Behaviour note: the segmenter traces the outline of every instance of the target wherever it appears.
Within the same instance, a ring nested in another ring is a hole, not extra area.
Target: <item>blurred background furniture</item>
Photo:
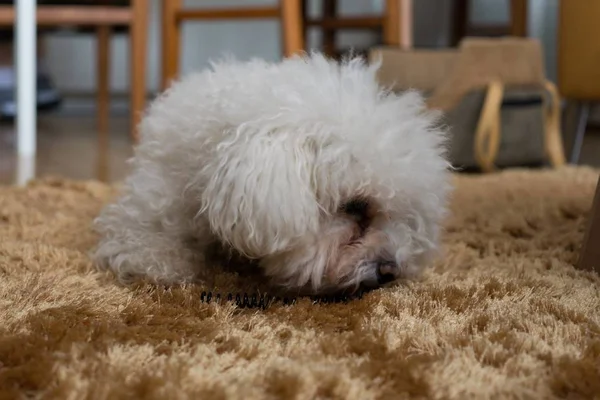
[[[96,112],[99,131],[105,134],[108,128],[109,110],[109,91],[110,39],[111,33],[115,28],[128,30],[130,35],[130,75],[131,79],[130,102],[130,113],[132,128],[132,134],[135,138],[135,127],[139,119],[145,103],[145,95],[148,10],[149,4],[147,0],[80,0],[71,2],[57,1],[50,5],[37,5],[37,26],[46,28],[51,27],[73,27],[86,31],[93,31],[97,37],[97,108]],[[1,5],[0,10],[0,26],[10,26],[14,24],[16,15],[14,7],[9,5]]]
[[[546,76],[542,47],[538,40],[529,38],[469,38],[463,40],[457,49],[414,49],[410,51],[383,47],[371,50],[370,60],[382,60],[382,66],[378,73],[378,79],[384,86],[396,91],[415,89],[425,93],[428,107],[444,111],[444,123],[451,127],[446,155],[452,165],[462,171],[473,170],[488,172],[501,168],[552,166],[559,167],[565,164],[565,160],[560,127],[560,99],[555,86]]]
[[[289,56],[300,51],[304,50],[304,41],[302,29],[302,0],[279,0],[274,6],[255,6],[220,8],[190,8],[184,7],[182,0],[162,0],[162,45],[161,56],[162,62],[161,77],[162,89],[167,88],[170,81],[176,77],[179,71],[181,42],[181,24],[187,21],[203,20],[254,19],[279,19],[281,23],[283,55]]]
[[[587,228],[580,251],[579,258],[576,265],[578,269],[600,273],[600,189],[600,179],[597,184],[596,191],[593,199],[592,206],[588,218]]]
[[[386,0],[382,15],[339,16],[339,0],[320,0],[321,6],[321,13],[319,17],[312,18],[307,15],[306,9],[307,1],[303,0],[303,18],[305,34],[308,28],[316,27],[322,30],[322,40],[321,49],[325,54],[337,58],[348,51],[337,47],[336,38],[338,32],[344,30],[374,30],[382,33],[383,45],[406,48],[412,47],[412,6],[413,0]],[[352,50],[356,53],[357,49]]]
[[[347,17],[337,15],[338,0],[320,0],[322,7],[322,15],[316,19],[307,16],[307,0],[279,0],[274,6],[260,7],[256,6],[220,8],[185,8],[181,0],[162,0],[162,75],[161,80],[163,89],[168,87],[170,81],[176,77],[179,71],[181,42],[181,26],[183,22],[197,20],[258,19],[278,18],[281,22],[282,42],[282,54],[286,57],[305,50],[306,33],[308,28],[317,27],[324,31],[322,49],[329,56],[337,56],[342,52],[336,48],[335,41],[336,32],[343,30],[381,30],[384,44],[392,46],[410,47],[412,40],[412,0],[386,0],[383,15]]]
[[[509,11],[510,19],[507,25],[481,25],[475,26],[470,23],[470,14],[472,0],[453,0],[453,27],[451,41],[451,46],[457,46],[465,36],[505,36],[507,35],[519,37],[524,37],[528,35],[527,23],[528,19],[528,0],[501,0],[504,2],[509,2],[510,12]]]
[[[125,161],[132,155],[129,97],[145,90],[129,92],[135,84],[129,78],[140,81],[141,73],[131,74],[129,36],[129,22],[104,21],[73,21],[74,15],[56,11],[66,4],[82,11],[87,20],[96,11],[119,6],[118,14],[127,13],[132,4],[130,0],[0,0],[0,6],[32,5],[27,24],[22,24],[34,42],[26,57],[15,57],[23,64],[33,65],[25,85],[15,85],[12,29],[14,12],[1,7],[4,25],[0,29],[0,182],[10,182],[16,174],[19,124],[14,124],[16,106],[13,91],[16,86],[38,99],[37,110],[33,101],[29,101],[30,107],[18,107],[25,116],[30,109],[38,123],[29,118],[33,138],[37,128],[37,143],[29,142],[28,148],[37,151],[36,175],[69,176],[79,179],[96,178],[95,158],[100,154],[98,127],[106,126],[107,102],[110,95],[110,143],[107,156],[110,179],[116,181],[122,179],[127,168]],[[588,104],[589,120],[580,156],[567,158],[578,159],[580,164],[599,166],[600,140],[597,107],[593,99],[573,91],[590,91],[598,82],[592,69],[586,72],[587,77],[581,80],[581,87],[574,88],[575,75],[558,79],[559,49],[556,42],[563,34],[574,46],[562,50],[560,62],[566,63],[575,60],[593,60],[597,52],[594,29],[597,12],[595,2],[585,5],[585,10],[574,2],[564,1],[470,0],[466,3],[462,0],[292,0],[300,10],[289,8],[300,15],[299,49],[323,50],[334,57],[347,54],[349,49],[361,55],[376,46],[401,53],[408,47],[422,52],[456,50],[451,44],[453,27],[465,26],[454,22],[454,13],[467,10],[469,21],[466,36],[493,36],[497,34],[519,36],[516,27],[530,37],[541,41],[548,80],[561,84],[563,98],[578,121],[585,121],[586,109],[581,104]],[[182,56],[176,60],[179,74],[205,69],[216,58],[231,54],[242,60],[254,57],[275,61],[284,53],[282,5],[288,8],[289,1],[278,0],[181,0],[182,12],[205,12],[230,7],[219,18],[181,19],[174,26],[180,38],[175,51]],[[149,8],[145,89],[146,95],[154,96],[162,90],[161,64],[170,59],[161,55],[162,8],[173,0],[144,0],[141,5]],[[583,17],[574,15],[567,29],[559,32],[559,13],[566,17],[571,13],[564,8],[582,8]],[[269,6],[263,19],[265,7],[258,8],[250,19],[239,15],[229,20],[228,12],[247,10],[253,3]],[[40,19],[51,10],[62,19],[61,23],[36,25],[35,5]],[[573,152],[574,136],[565,135],[566,155]],[[560,72],[592,68],[578,61]],[[50,108],[40,102],[42,98],[58,99],[60,104]],[[46,96],[44,78],[48,78],[56,96]],[[389,60],[384,60],[386,69],[408,71]],[[447,73],[448,66],[429,62],[428,67]],[[35,55],[36,29],[40,53]],[[579,148],[585,124],[581,122],[579,140]],[[109,64],[111,72],[103,74],[101,69]],[[39,67],[37,80],[33,76],[36,63]],[[412,69],[423,72],[419,66],[411,62]],[[134,56],[132,62],[141,60],[140,56]],[[521,17],[513,18],[519,9]],[[516,58],[515,65],[524,63]],[[105,90],[109,79],[110,91]]]
[[[559,7],[558,38],[558,86],[560,94],[567,103],[567,109],[566,116],[575,118],[565,118],[568,125],[572,125],[570,120],[574,120],[575,129],[566,129],[568,146],[570,153],[569,161],[574,164],[578,164],[580,156],[592,102],[600,101],[600,1],[568,1],[562,0]]]

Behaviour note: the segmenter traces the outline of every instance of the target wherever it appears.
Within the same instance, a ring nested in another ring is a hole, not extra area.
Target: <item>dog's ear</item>
[[[315,157],[314,148],[298,143],[298,137],[286,135],[282,138],[275,136],[265,135],[247,140],[243,138],[238,141],[219,148],[212,175],[203,193],[202,204],[202,214],[208,219],[212,231],[223,241],[230,244],[239,251],[252,258],[260,258],[283,250],[291,245],[295,240],[311,231],[316,232],[318,228],[320,210],[311,185],[312,169]]]

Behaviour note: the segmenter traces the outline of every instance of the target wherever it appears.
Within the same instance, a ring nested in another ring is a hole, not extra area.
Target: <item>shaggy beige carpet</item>
[[[598,172],[582,168],[568,168],[557,171],[532,172],[516,171],[484,176],[457,176],[452,215],[446,226],[444,255],[419,283],[373,292],[349,304],[312,305],[308,300],[258,311],[199,302],[201,288],[157,289],[150,286],[118,287],[109,275],[95,273],[85,253],[96,243],[88,224],[114,191],[99,183],[78,183],[55,180],[38,181],[25,188],[0,188],[0,398],[113,399],[117,398],[182,399],[329,398],[350,399],[393,398],[600,398],[600,277],[573,269],[581,242]],[[239,285],[234,275],[221,275],[219,287],[227,292]]]

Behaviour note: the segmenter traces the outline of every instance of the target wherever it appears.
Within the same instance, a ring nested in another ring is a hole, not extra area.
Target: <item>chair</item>
[[[281,21],[283,38],[283,56],[288,57],[305,49],[305,33],[307,28],[313,26],[319,27],[325,31],[326,42],[324,47],[327,54],[333,55],[333,43],[335,31],[343,29],[382,29],[384,33],[384,42],[389,45],[396,46],[407,45],[410,41],[410,25],[406,23],[400,24],[401,17],[407,19],[410,13],[410,5],[412,0],[386,0],[385,16],[340,18],[335,16],[337,0],[322,0],[325,13],[322,18],[310,19],[306,18],[306,0],[280,0],[272,7],[243,7],[214,9],[183,9],[182,0],[163,0],[162,21],[162,85],[163,89],[168,87],[170,81],[175,78],[179,70],[181,39],[180,27],[183,22],[191,20],[259,19],[272,18],[277,18]]]
[[[600,41],[596,38],[600,38],[600,1],[566,1],[562,0],[559,7],[558,38],[558,87],[560,95],[566,100],[569,109],[576,112],[576,125],[574,134],[570,134],[570,162],[574,164],[578,163],[589,116],[591,103],[600,100]],[[573,131],[565,128],[566,132]]]
[[[283,38],[283,54],[287,57],[304,49],[304,41],[302,29],[302,0],[279,0],[275,6],[258,6],[200,9],[185,9],[182,5],[182,0],[162,0],[162,86],[165,90],[169,85],[170,81],[176,77],[179,71],[181,40],[181,33],[180,29],[183,22],[193,20],[217,20],[240,19],[267,19],[276,18],[281,21]]]
[[[527,32],[528,4],[528,0],[505,0],[510,2],[510,22],[506,25],[472,26],[469,21],[470,7],[471,0],[453,0],[453,27],[451,41],[452,46],[457,46],[465,36],[499,36],[508,35],[518,37],[527,37]]]
[[[305,29],[309,27],[319,27],[323,32],[322,51],[329,56],[337,56],[342,52],[335,47],[336,32],[343,30],[373,30],[382,32],[383,43],[388,46],[408,48],[412,47],[412,0],[386,0],[383,15],[342,17],[337,15],[338,5],[338,0],[321,0],[322,9],[321,16],[316,18],[309,18],[306,14],[306,7],[304,7],[303,17]],[[307,5],[305,0],[302,5]]]
[[[148,18],[149,5],[147,0],[129,0],[129,6],[115,5],[115,0],[98,0],[93,2],[87,1],[73,1],[73,5],[38,5],[37,10],[37,25],[45,27],[58,27],[71,26],[94,29],[97,37],[97,64],[98,68],[97,83],[97,120],[101,141],[107,141],[109,113],[109,91],[110,41],[111,30],[116,27],[128,27],[130,34],[131,57],[130,68],[131,73],[130,110],[133,138],[137,141],[137,135],[135,130],[145,103],[145,92]],[[15,22],[15,13],[14,6],[0,6],[0,26],[12,26]]]
[[[560,94],[567,102],[570,108],[574,108],[577,114],[575,131],[571,138],[571,151],[570,162],[574,164],[578,163],[587,125],[591,103],[600,101],[600,43],[597,39],[600,35],[600,25],[598,19],[600,15],[600,1],[566,1],[560,1],[558,32],[558,86]],[[580,252],[577,269],[600,272],[600,180],[599,180],[588,219],[586,231]]]

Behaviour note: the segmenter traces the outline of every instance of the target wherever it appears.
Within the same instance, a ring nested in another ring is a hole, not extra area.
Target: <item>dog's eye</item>
[[[360,198],[354,198],[349,201],[343,204],[341,211],[347,214],[363,217],[366,216],[368,210],[369,204],[367,200]]]

